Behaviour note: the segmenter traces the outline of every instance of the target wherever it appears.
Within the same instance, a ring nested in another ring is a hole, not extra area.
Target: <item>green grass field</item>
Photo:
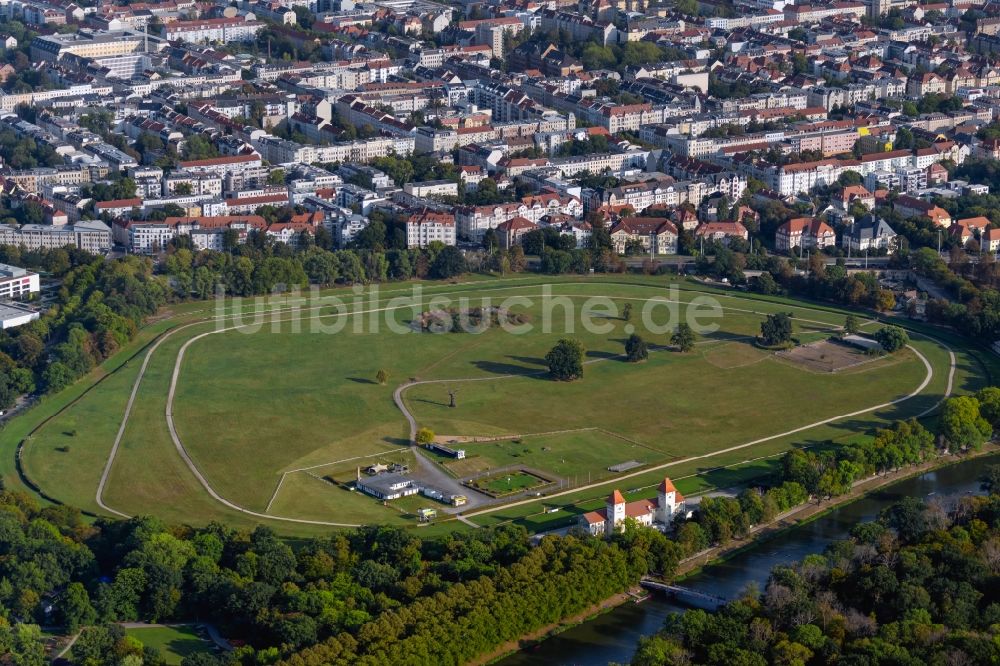
[[[500,497],[543,486],[548,485],[549,481],[538,476],[522,470],[511,470],[480,477],[471,482],[474,487],[483,489],[494,496]]]
[[[200,653],[211,653],[213,649],[212,643],[201,636],[195,627],[189,626],[164,627],[137,628],[127,629],[126,633],[142,642],[144,646],[156,648],[167,664],[172,666],[180,664],[184,657]]]
[[[12,462],[14,446],[31,432],[22,454],[23,471],[50,496],[100,514],[95,490],[146,350],[139,350],[160,334],[167,334],[149,361],[103,496],[109,506],[129,514],[151,513],[172,521],[201,524],[215,519],[246,527],[263,521],[288,534],[315,534],[329,528],[249,516],[222,505],[209,495],[176,451],[166,424],[167,395],[178,353],[192,338],[180,367],[172,413],[179,437],[197,467],[218,494],[239,507],[270,516],[316,521],[415,525],[414,510],[434,503],[419,497],[388,506],[344,487],[358,468],[378,461],[411,463],[407,423],[393,401],[393,389],[411,380],[440,380],[407,388],[402,398],[419,423],[446,437],[506,439],[462,443],[467,459],[426,456],[457,479],[503,467],[522,466],[550,475],[563,490],[603,480],[610,485],[561,496],[557,501],[571,508],[602,496],[619,475],[606,468],[634,459],[643,466],[622,482],[622,490],[653,487],[666,473],[686,492],[731,485],[767,471],[771,458],[790,448],[836,441],[932,408],[946,391],[949,369],[949,351],[937,341],[915,334],[913,345],[935,372],[919,395],[903,402],[692,462],[683,461],[905,397],[918,388],[927,375],[924,359],[909,350],[836,374],[812,372],[750,344],[765,314],[785,310],[795,315],[795,334],[805,340],[823,339],[843,322],[845,312],[831,307],[710,289],[688,282],[677,295],[666,291],[666,278],[631,276],[548,279],[533,277],[423,286],[426,296],[466,297],[469,307],[517,296],[533,299],[511,308],[530,317],[534,331],[519,336],[494,328],[483,333],[397,334],[385,329],[385,308],[410,285],[386,285],[379,297],[360,306],[364,313],[343,315],[323,304],[315,323],[305,320],[297,332],[288,320],[293,302],[283,297],[263,306],[281,313],[255,334],[218,328],[204,317],[250,310],[232,303],[221,313],[208,304],[185,304],[143,331],[131,346],[96,373],[13,421],[0,435],[4,456],[0,471],[17,488]],[[718,330],[700,338],[695,350],[684,355],[664,348],[669,335],[643,327],[641,310],[651,297],[678,297],[679,305],[660,301],[653,309],[657,325],[673,306],[682,317],[705,308],[691,302],[703,292],[711,292],[723,308]],[[587,350],[584,379],[569,384],[545,378],[544,355],[561,336],[579,338]],[[992,372],[977,353],[958,346],[956,337],[926,326],[925,332],[945,336],[957,355],[953,391],[975,391]],[[516,519],[532,528],[561,515],[541,514],[542,501],[469,513],[481,525]],[[631,325],[653,346],[647,362],[629,365],[620,356]],[[587,299],[608,295],[616,306],[633,303],[632,322],[605,314],[606,304]],[[340,323],[345,327],[337,334],[312,333],[309,328]],[[460,523],[441,519],[426,530],[462,528]],[[389,310],[403,327],[415,312]],[[391,375],[385,386],[373,381],[379,368]],[[572,308],[575,331],[565,333],[566,312]],[[668,469],[644,473],[642,469],[674,462]],[[448,391],[456,391],[457,407],[450,409]],[[370,332],[373,316],[383,324],[379,332]],[[599,329],[584,330],[580,322],[585,317]],[[551,284],[548,302],[543,300],[543,284]],[[547,308],[555,324],[544,330]]]

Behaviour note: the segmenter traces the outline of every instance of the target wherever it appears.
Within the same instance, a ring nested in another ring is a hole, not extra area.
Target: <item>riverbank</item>
[[[747,537],[735,539],[727,545],[714,547],[681,561],[675,574],[674,580],[679,580],[696,573],[705,566],[720,563],[738,554],[746,548],[817,519],[829,512],[866,496],[887,486],[955,464],[1000,452],[1000,445],[990,442],[980,451],[969,454],[940,456],[917,466],[863,479],[855,483],[850,492],[821,502],[804,504],[779,516],[774,521],[753,527]]]
[[[740,555],[743,551],[815,521],[837,509],[844,507],[892,485],[983,456],[994,455],[1000,452],[1000,446],[992,443],[979,452],[966,455],[952,455],[939,457],[918,466],[896,471],[885,475],[870,477],[857,482],[849,493],[822,502],[802,505],[778,517],[769,523],[755,527],[747,537],[732,542],[723,547],[717,547],[703,551],[683,561],[679,566],[675,580],[697,575],[704,567],[724,562]],[[470,663],[478,665],[495,662],[515,654],[606,613],[630,600],[630,595],[619,594],[579,615],[541,629],[517,641],[511,641],[489,654]]]
[[[467,663],[470,666],[481,666],[492,663],[539,643],[570,628],[592,619],[633,599],[632,592],[623,592],[610,597],[580,613],[532,632],[515,641],[508,641],[493,651]]]

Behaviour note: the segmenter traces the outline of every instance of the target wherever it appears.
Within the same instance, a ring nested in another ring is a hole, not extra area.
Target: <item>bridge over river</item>
[[[674,598],[679,602],[698,607],[706,607],[714,609],[726,604],[729,600],[724,597],[710,594],[678,585],[666,583],[649,578],[643,578],[640,582],[641,586],[647,589],[658,591]]]

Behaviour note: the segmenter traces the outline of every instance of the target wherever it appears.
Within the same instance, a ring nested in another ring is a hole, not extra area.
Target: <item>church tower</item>
[[[666,476],[658,487],[658,498],[657,519],[664,524],[669,524],[673,518],[678,502],[677,491],[671,480]]]
[[[616,488],[607,500],[606,507],[606,515],[605,530],[607,535],[612,535],[622,523],[626,517],[624,496]]]

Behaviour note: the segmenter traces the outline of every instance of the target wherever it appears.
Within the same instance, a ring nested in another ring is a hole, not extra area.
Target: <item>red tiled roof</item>
[[[515,231],[523,229],[533,229],[537,228],[537,225],[526,218],[518,216],[513,218],[498,225],[497,228],[504,231]]]
[[[631,518],[635,518],[649,514],[655,511],[657,507],[657,503],[650,500],[639,500],[637,501],[627,503],[625,509],[625,516]]]
[[[95,203],[95,208],[100,209],[108,209],[134,207],[141,207],[144,201],[140,198],[132,198],[134,199],[114,200]]]

